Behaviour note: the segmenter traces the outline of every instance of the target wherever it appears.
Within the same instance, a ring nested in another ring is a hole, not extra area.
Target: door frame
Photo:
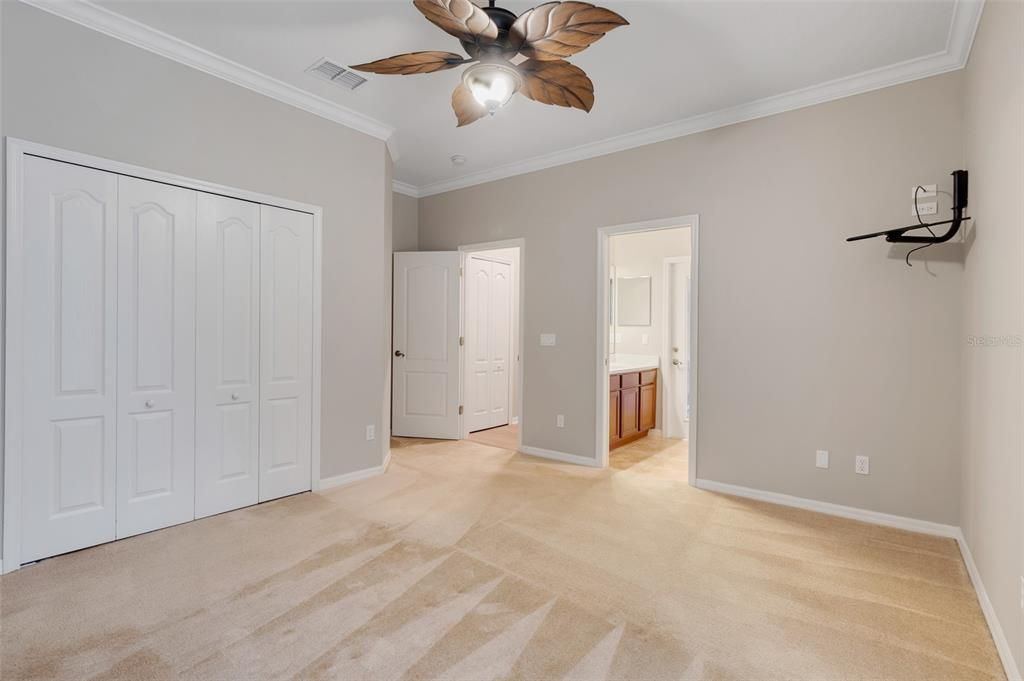
[[[597,443],[596,459],[602,468],[608,467],[609,457],[609,392],[607,388],[609,379],[609,321],[608,317],[609,237],[616,235],[689,227],[691,246],[690,336],[691,369],[690,374],[691,415],[688,448],[688,483],[694,487],[697,479],[698,434],[699,412],[698,407],[699,365],[698,328],[698,312],[699,214],[681,216],[624,224],[601,227],[597,229],[597,290],[596,329],[597,349],[595,366]]]
[[[525,295],[525,278],[524,273],[526,258],[526,238],[510,239],[461,245],[458,250],[461,255],[461,272],[465,272],[466,256],[471,253],[511,248],[519,248],[518,267],[513,266],[514,285],[516,289],[518,305],[513,307],[517,322],[517,343],[518,353],[515,368],[515,379],[510,384],[509,391],[513,390],[514,385],[518,385],[519,389],[515,395],[515,404],[519,427],[517,431],[517,452],[522,450],[524,417],[523,410],[523,383],[525,359],[524,345]],[[460,346],[460,404],[465,404],[466,360],[464,346]],[[463,284],[460,295],[460,336],[465,337],[466,302],[465,288]],[[460,419],[460,430],[463,440],[469,436],[467,421],[463,415]],[[459,280],[465,280],[463,275]]]
[[[692,256],[668,256],[663,259],[662,270],[662,317],[661,360],[666,369],[664,373],[664,379],[662,390],[663,421],[661,430],[665,437],[672,437],[669,433],[667,416],[672,400],[671,384],[675,380],[670,378],[673,374],[668,368],[672,360],[669,341],[671,336],[671,331],[667,321],[670,314],[670,297],[671,289],[670,282],[671,266],[677,264],[690,261],[692,270]],[[692,352],[686,357],[689,364],[693,362]],[[692,320],[688,307],[687,311]]]
[[[8,136],[6,140],[6,214],[4,251],[0,255],[0,279],[5,285],[2,307],[4,323],[4,362],[0,382],[3,386],[3,400],[0,404],[3,411],[3,551],[0,560],[0,571],[7,573],[19,569],[21,556],[22,446],[22,347],[24,286],[23,281],[23,198],[25,157],[33,156],[107,172],[310,214],[313,218],[314,234],[313,277],[313,354],[311,458],[311,491],[320,490],[321,448],[322,352],[322,207],[186,177]]]

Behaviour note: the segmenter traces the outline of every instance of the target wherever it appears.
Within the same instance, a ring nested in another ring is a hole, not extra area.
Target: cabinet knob
[[[145,407],[147,408],[151,408],[155,406],[155,402],[152,400],[146,400],[145,403]]]
[[[234,400],[238,400],[239,398],[239,393],[236,392],[231,394],[231,399]]]

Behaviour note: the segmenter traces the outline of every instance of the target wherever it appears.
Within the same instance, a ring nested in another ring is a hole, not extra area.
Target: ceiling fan
[[[629,23],[615,12],[582,1],[547,2],[524,12],[520,17],[489,0],[489,7],[483,8],[468,0],[414,0],[413,4],[428,20],[460,41],[468,57],[446,51],[424,51],[403,54],[350,67],[363,72],[406,75],[436,72],[469,64],[452,96],[452,105],[460,127],[474,122],[507,104],[517,91],[536,102],[590,111],[594,104],[594,85],[583,70],[564,60],[589,46],[611,30]],[[521,54],[525,60],[512,63]]]

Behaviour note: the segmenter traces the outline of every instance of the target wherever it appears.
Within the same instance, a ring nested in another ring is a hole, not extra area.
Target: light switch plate
[[[916,218],[918,211],[921,216],[930,215],[935,215],[937,212],[937,204],[934,202],[924,202],[918,201],[917,211],[912,203],[911,206],[911,216]]]
[[[869,457],[865,456],[857,456],[855,463],[855,473],[863,475],[869,475],[870,471],[869,461]]]
[[[540,346],[556,346],[556,334],[550,333],[541,333],[540,336]]]
[[[565,423],[564,415],[560,414],[556,416],[556,427],[561,428],[563,428]]]
[[[816,468],[827,469],[829,468],[829,452],[826,450],[816,450]]]
[[[366,441],[370,441],[375,439],[375,425],[366,425]]]

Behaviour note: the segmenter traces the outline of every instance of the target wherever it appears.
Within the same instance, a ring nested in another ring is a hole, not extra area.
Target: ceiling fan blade
[[[509,32],[511,46],[530,59],[545,60],[561,59],[580,52],[610,31],[629,22],[613,11],[584,2],[566,1],[545,3],[523,13],[515,22]]]
[[[464,84],[460,83],[453,92],[452,99],[452,105],[458,121],[457,127],[462,127],[474,122],[487,115],[487,109],[477,101],[470,90]]]
[[[478,6],[469,0],[414,0],[413,4],[427,19],[446,32],[462,41],[471,43],[492,42],[498,38],[498,28],[487,14]]]
[[[349,67],[355,70],[380,74],[395,74],[404,75],[430,73],[456,67],[468,61],[462,56],[455,53],[440,51],[424,51],[403,54]]]
[[[592,82],[582,69],[563,60],[552,61],[531,59],[522,63],[517,67],[524,79],[519,92],[530,99],[545,104],[576,108],[590,112],[595,102],[594,87]]]

